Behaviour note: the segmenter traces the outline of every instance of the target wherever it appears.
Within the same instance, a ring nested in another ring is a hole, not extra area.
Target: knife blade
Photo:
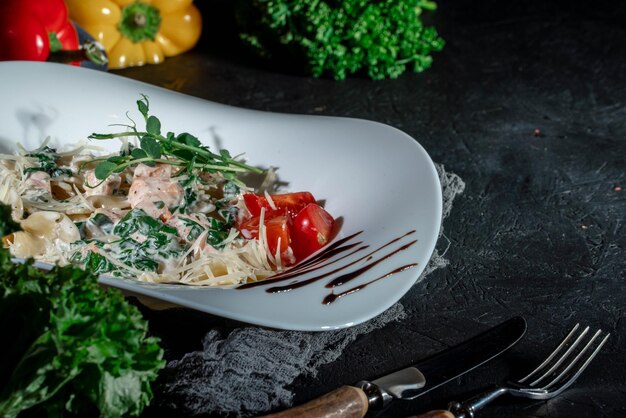
[[[423,395],[440,386],[488,362],[513,346],[522,338],[526,330],[526,321],[521,317],[514,317],[460,344],[432,356],[413,365],[386,375],[371,381],[361,381],[352,386],[344,386],[305,404],[280,412],[265,416],[273,418],[297,417],[308,418],[329,416],[351,418],[362,418],[370,408],[382,408],[394,399],[411,400]]]

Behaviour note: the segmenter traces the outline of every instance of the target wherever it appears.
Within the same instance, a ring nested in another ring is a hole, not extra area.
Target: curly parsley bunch
[[[240,27],[240,37],[260,56],[271,59],[289,58],[297,60],[312,76],[319,77],[324,75],[343,80],[350,74],[363,73],[374,79],[396,78],[408,69],[419,73],[432,65],[431,52],[442,50],[444,43],[433,27],[425,26],[421,19],[422,10],[435,10],[435,2],[425,0],[244,0],[239,4],[237,16]]]

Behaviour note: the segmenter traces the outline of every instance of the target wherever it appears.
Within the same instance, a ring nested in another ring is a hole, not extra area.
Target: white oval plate
[[[280,179],[289,182],[285,190],[296,191],[308,190],[325,203],[325,208],[336,217],[342,217],[342,225],[337,240],[363,230],[356,240],[375,249],[410,231],[416,231],[376,254],[373,260],[361,261],[341,272],[298,289],[282,293],[267,293],[268,285],[243,290],[188,287],[177,285],[157,285],[103,277],[100,282],[137,294],[233,319],[275,328],[301,330],[327,330],[352,326],[378,315],[398,301],[416,281],[432,255],[441,224],[442,204],[440,184],[433,162],[415,139],[392,127],[371,121],[344,118],[281,114],[236,108],[203,100],[107,73],[59,64],[28,62],[2,62],[0,66],[0,112],[3,122],[0,131],[0,144],[4,152],[14,150],[17,142],[29,149],[37,148],[45,137],[50,136],[53,144],[74,144],[94,132],[119,132],[120,128],[108,125],[127,122],[127,111],[140,123],[135,103],[143,93],[149,96],[152,114],[160,118],[164,131],[188,132],[197,136],[209,146],[227,148],[233,155],[244,153],[248,163],[264,167],[278,167]],[[349,283],[331,290],[324,287],[334,276],[360,268],[414,240],[414,244],[379,263]],[[415,267],[377,281],[330,304],[321,301],[332,291],[339,293],[373,280],[402,266],[415,263]],[[325,269],[329,271],[364,255],[365,250]],[[322,270],[293,279],[300,280],[320,274]],[[117,150],[117,142],[110,141],[111,152]]]

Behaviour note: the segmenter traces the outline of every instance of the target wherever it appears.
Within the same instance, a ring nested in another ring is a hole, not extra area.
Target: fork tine
[[[578,322],[568,334],[550,355],[538,366],[526,376],[516,382],[523,383],[531,377],[538,373],[540,371],[554,359],[559,353],[568,343],[569,341],[579,328],[580,324]]]
[[[570,373],[571,376],[564,378],[572,368],[574,364],[578,362],[584,354],[594,342],[601,333],[600,329],[592,338],[569,366],[547,385],[542,388],[551,392],[552,396],[556,396],[568,388],[575,381],[591,362],[609,338],[610,334],[605,335],[595,348],[587,357],[583,363],[577,369],[573,369],[573,373]]]
[[[557,383],[563,380],[563,376],[567,375],[568,372],[574,368],[574,367],[585,354],[593,344],[598,337],[602,332],[601,330],[598,330],[591,338],[580,352],[576,355],[574,359],[570,361],[562,371],[547,384],[543,385],[542,389],[546,389],[552,387]],[[587,362],[585,361],[581,367],[586,367]],[[592,357],[596,351],[595,351],[591,353]],[[576,371],[578,369],[573,369]]]
[[[548,376],[552,374],[574,351],[589,331],[589,327],[586,327],[579,335],[575,340],[559,358],[551,364],[547,371],[543,372],[543,373],[540,377],[535,379],[533,382],[529,383],[529,386],[534,386],[540,383],[544,379]]]

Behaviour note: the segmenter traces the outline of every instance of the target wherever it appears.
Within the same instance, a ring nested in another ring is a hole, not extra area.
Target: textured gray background
[[[446,255],[451,264],[412,289],[402,300],[408,319],[359,337],[338,360],[321,368],[316,376],[296,380],[293,389],[297,403],[362,378],[370,378],[445,348],[518,313],[527,318],[529,327],[526,338],[507,355],[413,403],[399,403],[373,416],[394,417],[446,404],[449,400],[463,398],[532,364],[577,320],[610,330],[613,334],[605,349],[571,391],[548,403],[503,399],[483,411],[480,417],[626,417],[626,345],[625,232],[626,192],[616,190],[615,186],[626,187],[626,3],[621,1],[572,2],[560,1],[440,1],[434,21],[448,45],[436,56],[433,68],[424,74],[406,74],[397,80],[377,82],[354,77],[344,82],[313,79],[289,72],[287,68],[264,68],[243,57],[231,40],[227,20],[219,15],[228,9],[226,1],[201,4],[207,29],[197,50],[153,67],[123,70],[116,73],[219,102],[269,111],[361,117],[394,125],[416,138],[434,158],[466,181],[467,187],[444,226],[451,245]],[[212,328],[232,329],[242,325],[188,311],[177,316],[148,313],[154,333],[163,337],[170,360],[200,348],[203,336]]]

